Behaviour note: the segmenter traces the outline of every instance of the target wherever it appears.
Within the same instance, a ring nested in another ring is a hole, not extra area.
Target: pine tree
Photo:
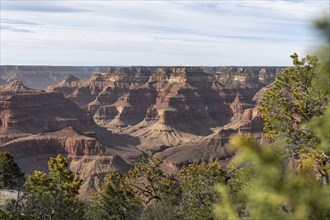
[[[128,185],[124,175],[116,172],[107,175],[103,183],[100,191],[92,196],[92,201],[88,216],[89,219],[117,219],[121,220],[130,219],[137,219],[142,209],[142,203],[136,197],[132,188]]]
[[[16,162],[14,160],[13,156],[10,154],[6,152],[0,152],[0,189],[2,188],[6,188],[15,189],[23,185],[25,180],[24,174],[20,169]]]
[[[216,183],[220,182],[224,182],[225,176],[225,172],[222,167],[219,161],[215,159],[213,159],[207,162],[205,160],[198,164],[191,164],[182,168],[179,173],[180,189],[181,187],[182,195],[180,206],[184,219],[202,219],[213,219],[214,217],[213,212],[214,204],[219,201],[219,196],[216,192],[214,188]]]
[[[26,185],[27,194],[23,214],[38,219],[78,219],[82,219],[84,214],[83,205],[76,197],[79,193],[79,190],[82,182],[79,178],[75,178],[74,172],[68,169],[68,163],[66,159],[60,155],[55,158],[50,158],[48,163],[49,173],[47,174],[36,170],[32,175],[28,177]]]
[[[286,153],[281,146],[275,147],[274,145],[268,146],[261,146],[250,139],[245,137],[237,137],[231,142],[239,151],[233,160],[238,164],[250,164],[255,174],[254,180],[242,186],[241,192],[245,195],[247,207],[247,215],[242,216],[235,208],[236,205],[230,197],[230,188],[224,184],[218,184],[217,189],[221,196],[221,200],[216,207],[215,212],[218,219],[237,219],[241,218],[258,219],[316,219],[330,219],[330,185],[320,185],[311,175],[313,171],[309,169],[305,169],[299,170],[292,166],[288,166],[288,161],[286,157]]]
[[[328,102],[328,97],[325,93],[319,86],[318,69],[320,65],[316,56],[308,56],[299,60],[298,56],[295,52],[291,57],[293,60],[294,67],[288,67],[282,73],[278,75],[272,87],[265,92],[263,99],[259,102],[261,115],[264,120],[264,129],[268,138],[272,141],[276,140],[281,137],[284,137],[289,144],[293,144],[298,147],[307,149],[314,148],[317,141],[315,136],[306,128],[305,123],[313,117],[322,115]]]
[[[217,189],[222,198],[215,210],[216,215],[218,219],[237,219],[245,217],[252,219],[330,219],[330,159],[329,155],[330,149],[329,143],[330,139],[329,133],[330,123],[330,104],[327,104],[329,98],[330,72],[330,37],[329,33],[330,25],[328,16],[318,24],[327,39],[326,45],[322,47],[321,59],[322,63],[318,65],[316,58],[308,56],[299,62],[297,54],[293,55],[295,67],[287,69],[283,74],[278,76],[273,88],[267,91],[261,103],[267,136],[274,142],[270,145],[262,146],[245,137],[236,137],[232,144],[239,150],[234,159],[236,163],[244,165],[249,164],[254,171],[255,179],[247,184],[240,184],[240,191],[244,195],[247,206],[247,216],[241,216],[235,207],[230,195],[230,188],[224,184],[218,184]],[[288,142],[300,147],[297,155],[287,155]],[[303,167],[296,167],[297,162],[303,161]],[[276,138],[285,137],[282,141]],[[322,174],[320,179],[317,175]]]

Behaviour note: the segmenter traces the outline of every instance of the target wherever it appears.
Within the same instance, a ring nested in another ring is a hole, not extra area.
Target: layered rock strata
[[[80,78],[88,78],[94,73],[102,71],[106,71],[109,67],[96,67],[74,66],[20,66],[4,65],[0,65],[0,85],[6,84],[18,80],[22,82],[27,86],[32,88],[43,89],[50,85],[56,84],[63,80],[67,76],[71,74],[76,76]]]
[[[256,107],[258,101],[254,97],[258,91],[273,81],[277,74],[281,72],[283,68],[269,67],[265,68],[259,67],[202,67],[132,67],[128,68],[113,68],[106,72],[97,74],[88,79],[79,80],[71,75],[57,85],[48,87],[47,91],[62,92],[69,99],[77,103],[81,108],[90,112],[93,116],[94,121],[99,125],[119,135],[129,135],[139,140],[135,147],[148,154],[157,154],[168,159],[169,163],[183,164],[189,161],[198,161],[204,158],[217,156],[225,158],[231,154],[224,149],[230,135],[237,133],[249,133],[257,139],[262,141],[262,121]],[[214,151],[210,150],[216,145],[219,146]]]
[[[0,151],[7,151],[11,153],[24,172],[30,173],[34,170],[41,170],[46,171],[49,157],[54,157],[59,153],[65,155],[69,160],[71,168],[84,180],[82,190],[82,195],[87,195],[87,191],[93,187],[97,187],[99,180],[95,180],[96,177],[100,179],[107,173],[119,170],[126,170],[129,166],[126,161],[114,153],[107,150],[112,141],[108,141],[108,145],[98,138],[107,140],[113,137],[112,133],[98,127],[88,113],[81,109],[73,102],[65,98],[62,93],[56,92],[47,93],[43,91],[31,89],[23,85],[23,82],[15,81],[6,85],[0,86]]]
[[[164,159],[166,172],[176,173],[179,167],[185,164],[216,156],[225,162],[233,153],[227,146],[230,136],[239,133],[249,134],[258,140],[263,141],[262,121],[257,108],[257,102],[262,96],[266,86],[274,80],[277,73],[281,72],[283,68],[269,67],[134,67],[121,68],[105,68],[87,79],[80,79],[76,76],[70,75],[56,85],[48,87],[46,91],[31,89],[17,80],[0,87],[0,149],[11,152],[25,171],[30,172],[35,169],[45,170],[49,156],[55,156],[59,153],[66,155],[70,162],[70,167],[84,178],[83,191],[96,187],[107,172],[126,169],[144,154],[156,154]]]

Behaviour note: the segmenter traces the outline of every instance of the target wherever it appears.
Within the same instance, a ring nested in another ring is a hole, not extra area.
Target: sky
[[[1,23],[1,50],[0,65],[48,65],[123,66],[141,65],[150,66],[172,66],[176,65],[187,66],[282,66],[291,65],[290,55],[295,52],[302,56],[308,54],[318,41],[319,37],[313,28],[313,20],[329,12],[329,0],[289,1],[280,0],[266,1],[261,0],[251,1],[246,0],[236,1],[227,0],[217,1],[104,1],[94,1],[44,0],[34,1],[22,0],[18,1],[10,0],[1,0]]]

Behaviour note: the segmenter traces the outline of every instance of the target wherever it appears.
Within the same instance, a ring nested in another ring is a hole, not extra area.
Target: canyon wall
[[[47,162],[50,157],[54,157],[58,154],[64,155],[69,159],[70,168],[76,172],[83,180],[82,195],[87,196],[87,191],[98,186],[100,181],[106,173],[115,171],[128,169],[130,165],[119,156],[106,150],[105,144],[98,140],[98,137],[107,136],[110,140],[113,136],[112,133],[99,128],[88,113],[81,109],[73,102],[65,98],[62,93],[54,92],[47,92],[28,88],[19,81],[15,81],[0,87],[0,151],[6,151],[11,153],[24,172],[31,173],[35,170],[47,171]]]
[[[76,103],[83,109],[91,113],[96,124],[118,135],[127,135],[137,139],[136,148],[147,154],[156,154],[176,165],[187,163],[216,156],[226,158],[232,154],[225,148],[231,135],[238,133],[244,133],[249,134],[259,141],[263,140],[262,121],[257,110],[257,101],[262,95],[263,88],[274,81],[277,74],[284,69],[280,67],[163,67],[128,67],[126,68],[110,68],[107,72],[95,74],[89,79],[80,80],[74,76],[69,76],[57,85],[48,87],[46,91],[55,92],[61,92],[69,99]]]
[[[250,135],[259,141],[263,141],[263,123],[257,108],[257,102],[262,96],[266,86],[273,82],[277,74],[282,71],[283,67],[111,67],[96,70],[89,78],[79,79],[80,74],[69,74],[59,84],[48,86],[46,90],[31,89],[18,80],[0,86],[0,151],[10,151],[24,170],[29,173],[36,169],[46,170],[48,157],[61,153],[69,159],[70,167],[84,179],[83,192],[86,196],[88,190],[97,187],[106,173],[118,170],[125,171],[142,156],[154,154],[161,157],[165,162],[164,171],[175,174],[182,165],[218,156],[224,163],[234,154],[228,147],[228,142],[231,135],[242,133]],[[75,73],[68,70],[62,73]],[[15,79],[15,74],[9,81]]]
[[[95,72],[104,71],[108,69],[105,67],[92,67],[70,66],[22,66],[4,65],[0,65],[0,85],[6,84],[14,81],[18,80],[22,82],[27,86],[32,88],[43,89],[50,85],[56,84],[62,80],[63,80],[65,76],[72,74],[80,78],[87,78],[91,76]]]

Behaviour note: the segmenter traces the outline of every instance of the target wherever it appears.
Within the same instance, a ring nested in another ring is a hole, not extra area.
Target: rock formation
[[[94,121],[99,125],[119,135],[128,135],[139,139],[136,148],[148,154],[157,154],[167,159],[169,164],[178,165],[215,156],[226,158],[231,153],[224,148],[230,135],[241,132],[252,134],[257,140],[262,140],[262,121],[256,107],[257,101],[254,96],[257,92],[268,84],[274,81],[276,74],[282,71],[282,68],[270,67],[265,68],[259,67],[168,67],[128,67],[126,68],[111,68],[108,72],[96,74],[88,79],[78,80],[71,75],[57,85],[48,87],[47,91],[58,92],[63,92],[67,98],[75,102],[82,108],[90,112],[93,116]]]
[[[50,85],[56,84],[61,81],[65,77],[71,74],[76,76],[80,78],[89,78],[93,72],[97,72],[107,70],[107,67],[82,67],[60,66],[22,66],[0,65],[0,85],[6,84],[16,80],[22,81],[26,86],[33,88],[44,89]]]
[[[212,157],[219,157],[225,162],[233,154],[227,146],[231,135],[239,133],[249,134],[259,141],[263,140],[262,121],[257,108],[257,102],[262,96],[266,86],[274,81],[276,74],[281,72],[283,68],[274,67],[118,67],[105,68],[86,79],[80,79],[73,75],[68,75],[56,85],[47,87],[46,91],[31,89],[17,80],[0,86],[0,149],[11,152],[24,171],[29,172],[35,169],[45,170],[48,157],[61,153],[67,156],[70,162],[70,167],[84,179],[83,191],[97,187],[106,172],[126,169],[144,154],[154,154],[163,158],[165,162],[164,170],[175,174],[180,166]]]
[[[91,186],[96,187],[98,180],[94,180],[96,176],[101,179],[106,173],[117,170],[126,170],[129,166],[126,161],[114,153],[106,149],[113,143],[109,140],[107,145],[97,138],[108,140],[114,137],[112,133],[99,128],[93,121],[92,117],[86,112],[78,107],[75,103],[65,98],[62,93],[54,92],[47,93],[43,91],[31,89],[23,85],[23,82],[15,81],[6,85],[0,86],[0,151],[7,151],[11,153],[24,172],[30,173],[34,170],[46,170],[49,157],[53,157],[60,153],[66,156],[69,160],[71,169],[78,173],[84,181],[82,189],[84,196]]]

